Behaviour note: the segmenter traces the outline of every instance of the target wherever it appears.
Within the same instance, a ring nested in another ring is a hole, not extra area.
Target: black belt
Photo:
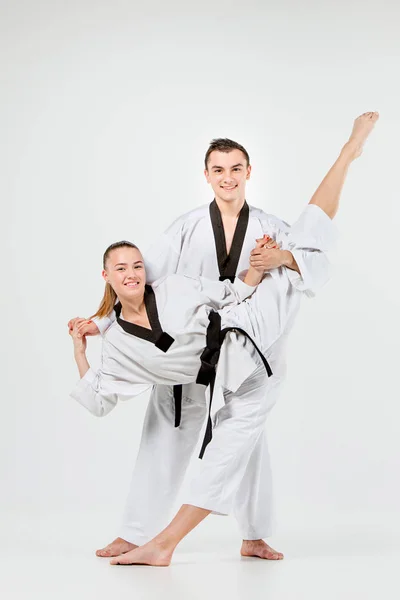
[[[209,323],[206,336],[206,346],[200,358],[201,362],[201,367],[197,376],[196,383],[205,385],[206,386],[210,385],[210,391],[209,412],[206,430],[199,458],[202,459],[205,450],[212,438],[212,431],[211,408],[212,401],[216,376],[216,368],[219,358],[220,350],[226,335],[230,331],[236,331],[241,333],[245,336],[252,342],[262,361],[267,373],[268,377],[272,377],[272,371],[268,362],[248,333],[242,329],[237,327],[227,327],[221,330],[221,317],[219,313],[211,311],[209,315]]]
[[[175,408],[175,427],[179,427],[181,421],[182,403],[182,384],[178,384],[173,386],[173,393]]]
[[[175,425],[174,423],[175,428],[179,427],[181,422],[182,408],[182,384],[178,384],[173,386],[173,393],[175,412]],[[228,275],[222,275],[219,277],[219,281],[223,281],[228,279],[232,283],[234,283],[235,275],[230,276]],[[209,385],[206,382],[205,385]]]

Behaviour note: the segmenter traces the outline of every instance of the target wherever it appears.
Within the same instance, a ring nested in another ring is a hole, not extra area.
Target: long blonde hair
[[[106,281],[104,294],[98,309],[96,313],[89,318],[92,319],[96,317],[101,318],[105,317],[111,313],[115,305],[118,298],[111,285]],[[131,248],[138,249],[136,245],[128,241],[123,240],[119,242],[114,243],[109,246],[104,253],[103,258],[103,269],[106,269],[106,263],[111,251],[118,248],[127,247]]]

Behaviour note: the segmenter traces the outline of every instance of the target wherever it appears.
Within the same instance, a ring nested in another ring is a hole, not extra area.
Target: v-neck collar
[[[159,320],[156,300],[153,288],[149,285],[145,285],[144,300],[145,306],[151,329],[126,321],[120,317],[122,307],[120,302],[117,303],[114,308],[117,318],[117,322],[125,332],[145,340],[153,344],[164,352],[167,352],[169,348],[175,340],[167,333],[163,331]]]
[[[215,243],[217,255],[218,266],[220,275],[219,280],[222,281],[228,278],[232,283],[236,274],[241,253],[247,229],[249,218],[249,207],[246,200],[239,214],[229,254],[227,255],[225,234],[220,210],[215,198],[209,208],[210,216],[213,229]]]

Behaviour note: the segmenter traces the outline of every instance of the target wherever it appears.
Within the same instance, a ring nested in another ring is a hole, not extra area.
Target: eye
[[[135,265],[135,269],[142,269],[142,265],[137,265],[136,267]]]
[[[125,270],[124,267],[120,267],[116,270],[120,271]]]
[[[241,170],[240,167],[236,167],[235,169],[234,167],[234,171],[240,171]]]

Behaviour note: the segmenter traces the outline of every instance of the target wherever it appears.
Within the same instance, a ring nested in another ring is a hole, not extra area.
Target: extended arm
[[[118,399],[116,394],[99,394],[93,385],[97,374],[91,369],[86,356],[86,345],[87,347],[86,337],[79,334],[77,325],[70,331],[74,346],[74,356],[79,372],[81,379],[71,394],[71,396],[91,412],[97,416],[104,416],[114,408]]]
[[[83,406],[93,414],[97,416],[105,416],[115,407],[119,399],[123,400],[132,398],[148,390],[152,386],[147,383],[135,382],[128,378],[126,370],[117,364],[116,358],[110,349],[102,353],[102,368],[96,372],[90,366],[86,357],[86,336],[79,336],[78,330],[76,326],[70,333],[74,343],[74,356],[81,377],[70,395]]]

